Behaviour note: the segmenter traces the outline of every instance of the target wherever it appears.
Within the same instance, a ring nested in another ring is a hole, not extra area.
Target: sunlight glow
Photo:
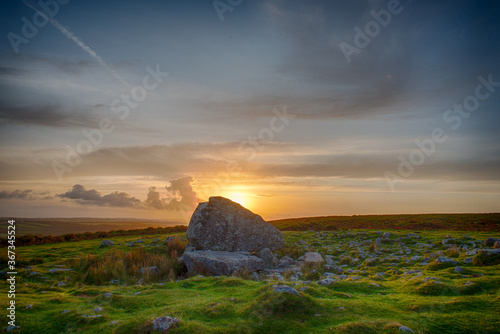
[[[226,197],[248,209],[251,209],[252,204],[253,200],[251,195],[241,192],[230,192],[226,194]]]

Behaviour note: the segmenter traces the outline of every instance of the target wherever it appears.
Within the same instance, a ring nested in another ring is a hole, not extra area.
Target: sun
[[[246,208],[249,208],[252,204],[252,197],[249,195],[245,193],[239,192],[231,192],[226,195],[227,199],[228,198],[234,202],[235,202],[241,205]]]

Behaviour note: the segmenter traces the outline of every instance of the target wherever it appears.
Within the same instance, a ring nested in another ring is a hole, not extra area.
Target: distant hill
[[[365,215],[343,216],[330,216],[314,217],[294,218],[268,221],[282,231],[329,230],[356,229],[383,229],[406,230],[450,230],[473,231],[495,231],[500,232],[500,213],[477,213],[472,214],[420,214],[386,215]]]
[[[36,234],[49,235],[58,235],[70,233],[78,233],[104,231],[120,230],[141,229],[149,227],[166,227],[170,226],[181,225],[181,223],[156,220],[137,219],[127,218],[120,219],[110,218],[22,218],[4,217],[0,220],[6,222],[12,219],[16,220],[16,235]],[[5,237],[7,229],[5,228],[0,231],[0,236]]]

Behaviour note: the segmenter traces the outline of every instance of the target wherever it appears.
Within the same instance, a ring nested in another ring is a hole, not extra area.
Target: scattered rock
[[[50,269],[47,271],[51,274],[53,274],[57,272],[66,271],[70,271],[73,269],[68,269],[56,268],[52,268],[54,269]]]
[[[435,261],[437,263],[446,263],[454,265],[458,264],[458,262],[449,258],[443,256],[439,256]]]
[[[267,269],[269,269],[273,267],[273,262],[274,256],[272,251],[268,248],[263,248],[265,249],[260,250],[258,254],[258,257],[262,259],[264,262],[264,267]]]
[[[114,320],[110,322],[109,321],[108,325],[114,325],[118,324],[118,321]]]
[[[253,273],[249,275],[249,279],[253,280],[254,281],[260,281],[261,279],[260,280],[260,276],[257,272],[253,272]]]
[[[500,247],[500,242],[498,241],[496,241],[493,246],[494,249],[499,249]]]
[[[92,311],[97,312],[102,312],[103,310],[103,308],[99,307],[97,307]]]
[[[166,245],[167,245],[171,242],[175,241],[176,240],[180,240],[177,237],[169,236],[164,240],[163,244],[164,243]]]
[[[454,271],[457,273],[461,273],[465,271],[466,270],[462,267],[458,266],[454,268]]]
[[[108,247],[114,245],[114,242],[110,240],[103,240],[99,246],[99,248],[106,247]]]
[[[295,261],[290,257],[285,255],[283,258],[278,261],[278,265],[279,267],[283,267],[293,265]]]
[[[320,264],[324,262],[323,258],[322,258],[321,254],[320,254],[316,252],[307,252],[304,254],[304,258],[303,260],[304,264]]]
[[[411,329],[405,326],[401,326],[397,329],[399,329],[399,331],[413,333],[415,332]]]
[[[109,298],[112,296],[112,293],[108,292],[106,293],[104,293],[104,297]]]
[[[287,285],[277,285],[273,286],[273,292],[280,293],[288,293],[292,294],[299,295],[299,292],[294,288]]]
[[[32,304],[28,304],[25,308],[25,309],[29,309],[33,308],[33,305]]]
[[[6,331],[8,332],[15,329],[20,328],[20,326],[15,326],[9,325],[11,326],[7,326]]]
[[[337,280],[339,279],[335,279],[331,277],[328,277],[324,279],[318,281],[317,284],[323,286],[327,286],[333,284],[333,282],[339,281]]]
[[[500,242],[500,239],[498,238],[494,238],[490,237],[485,240],[485,245],[488,246],[492,246],[496,243],[494,242]]]
[[[141,274],[144,275],[148,274],[150,275],[159,274],[159,268],[158,270],[157,266],[151,266],[149,267],[144,267],[140,269]]]
[[[274,251],[282,248],[285,244],[284,239],[280,231],[272,225],[263,220],[259,215],[253,213],[242,206],[223,197],[210,197],[208,202],[200,203],[192,215],[186,234],[188,240],[197,249],[219,251],[258,251],[265,248],[269,248]]]
[[[70,312],[71,311],[67,309],[65,310],[64,310],[60,313],[63,314]]]
[[[176,318],[168,316],[163,316],[165,317],[159,317],[154,319],[152,323],[153,323],[153,329],[162,333],[165,333],[170,329],[177,326],[179,320]]]

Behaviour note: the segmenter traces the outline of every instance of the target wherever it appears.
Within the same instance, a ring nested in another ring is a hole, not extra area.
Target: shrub
[[[448,248],[446,251],[447,256],[450,257],[456,257],[460,256],[460,251],[458,247],[451,247],[453,248]]]
[[[79,258],[70,261],[70,264],[77,273],[76,279],[88,284],[102,285],[112,280],[119,280],[123,282],[135,283],[141,279],[145,283],[162,280],[173,279],[178,275],[183,273],[182,265],[178,264],[177,257],[172,257],[167,254],[155,254],[147,252],[144,248],[140,247],[127,252],[113,248],[109,251],[101,255],[88,254]],[[141,273],[140,268],[156,266],[159,271]]]

